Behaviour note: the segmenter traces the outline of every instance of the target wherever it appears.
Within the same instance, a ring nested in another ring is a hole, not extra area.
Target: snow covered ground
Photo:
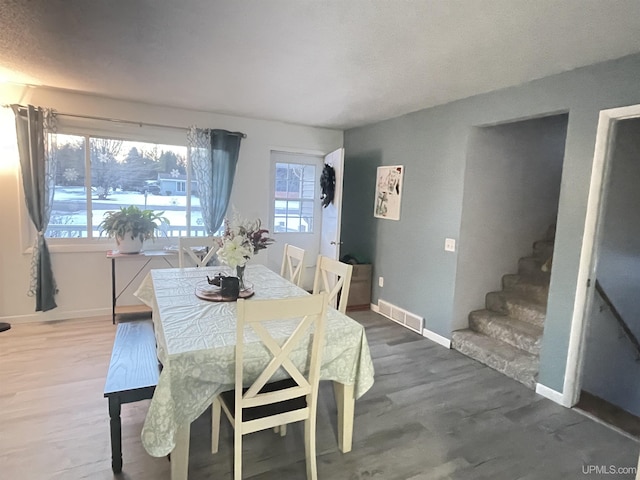
[[[186,196],[165,196],[126,191],[116,191],[109,195],[107,199],[98,199],[94,193],[91,198],[93,231],[97,232],[97,226],[103,219],[105,212],[118,209],[131,205],[135,205],[143,209],[153,210],[157,213],[164,212],[163,216],[168,217],[172,231],[177,227],[186,227]],[[74,226],[78,227],[87,225],[87,206],[85,189],[81,187],[75,187],[57,186],[55,192],[50,224],[50,232],[68,230]],[[203,226],[199,197],[191,196],[191,221],[192,227]]]
[[[98,226],[103,219],[105,212],[115,210],[132,205],[135,205],[142,209],[149,209],[161,214],[169,219],[170,226],[165,233],[169,236],[176,237],[186,234],[187,216],[186,209],[187,197],[144,194],[138,192],[118,190],[110,194],[107,199],[99,199],[94,192],[91,199],[91,211],[93,230],[93,236],[99,236]],[[57,186],[55,192],[51,217],[47,237],[87,237],[87,202],[85,189],[81,187]],[[306,220],[299,216],[300,203],[289,201],[276,202],[275,232],[307,232],[311,230]],[[204,224],[202,218],[200,200],[197,196],[191,196],[191,235],[202,235],[204,231]]]

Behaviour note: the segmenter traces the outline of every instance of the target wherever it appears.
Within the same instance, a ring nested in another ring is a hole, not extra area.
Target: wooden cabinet
[[[370,308],[371,296],[371,288],[372,266],[371,264],[358,264],[353,266],[353,270],[349,297],[347,305],[348,309],[366,309]]]

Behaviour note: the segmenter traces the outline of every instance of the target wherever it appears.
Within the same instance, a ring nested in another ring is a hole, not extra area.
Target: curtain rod
[[[111,118],[94,116],[75,114],[59,112],[54,110],[57,116],[63,116],[94,120],[107,121],[115,123],[120,123],[136,125],[141,126],[139,127],[145,126],[174,129],[187,130],[187,127],[181,127],[170,125],[151,123],[145,122]],[[241,132],[228,132],[231,134],[240,136],[247,139],[247,135]],[[11,105],[6,104],[2,107],[11,107]],[[17,106],[24,108],[21,104]]]

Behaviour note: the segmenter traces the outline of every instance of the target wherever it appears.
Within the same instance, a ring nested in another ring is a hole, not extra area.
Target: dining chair
[[[225,413],[234,430],[234,480],[242,479],[242,437],[247,434],[299,421],[305,421],[304,430],[307,480],[317,480],[316,445],[316,416],[320,371],[327,306],[326,294],[267,300],[250,300],[238,299],[237,304],[237,331],[235,353],[235,389],[220,394],[213,400],[212,417],[212,453],[218,452],[221,412]],[[246,355],[251,361],[245,366],[245,334],[256,334],[260,348],[268,349],[272,357],[250,385],[244,388],[243,381],[248,365],[255,367],[255,354]],[[278,331],[282,331],[282,322],[287,320],[297,324],[282,346],[270,333],[268,325],[272,322],[278,322]],[[301,348],[310,348],[310,355],[297,356],[299,364],[294,364],[292,353]],[[272,382],[273,375],[284,370],[291,378]],[[307,356],[309,368],[306,372]]]
[[[327,292],[330,305],[337,309],[342,313],[346,313],[348,299],[352,276],[353,266],[330,258],[325,256],[320,255],[318,256],[313,288],[313,293]]]
[[[305,250],[290,244],[285,244],[281,268],[280,275],[298,286],[302,286],[304,267]]]
[[[217,237],[180,237],[178,253],[179,257],[179,267],[181,268],[195,265],[197,267],[206,266],[213,257],[218,249]],[[198,255],[194,249],[196,249],[200,247],[205,254]],[[186,261],[188,257],[192,261],[190,262]]]

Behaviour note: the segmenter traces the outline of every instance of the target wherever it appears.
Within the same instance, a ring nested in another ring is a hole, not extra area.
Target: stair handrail
[[[636,351],[636,360],[640,360],[640,343],[613,303],[609,296],[605,292],[600,282],[596,278],[595,284],[595,288],[609,309],[619,325]]]

